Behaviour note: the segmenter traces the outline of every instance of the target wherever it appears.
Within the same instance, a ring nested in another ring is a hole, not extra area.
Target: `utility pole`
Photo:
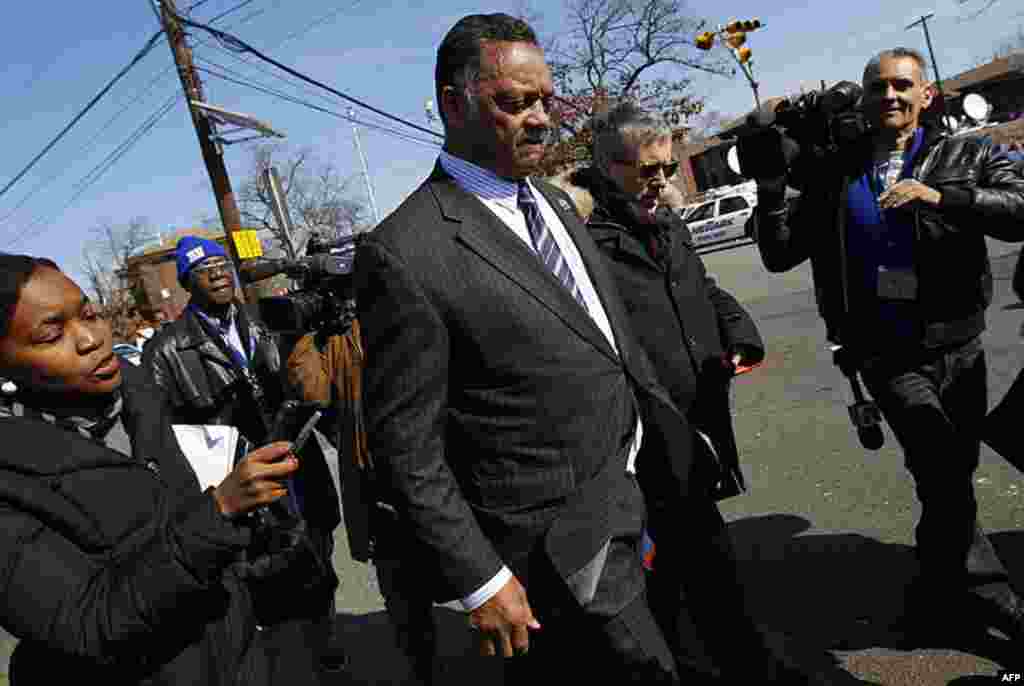
[[[945,100],[942,87],[942,84],[934,51],[928,28],[927,21],[934,17],[934,12],[931,12],[912,23],[907,26],[905,30],[909,30],[919,25],[923,28],[935,75],[935,79],[942,113],[945,113]]]
[[[209,117],[190,104],[194,102],[205,102],[200,79],[194,67],[191,49],[186,43],[184,30],[178,21],[175,0],[160,0],[160,19],[166,34],[186,97],[204,161],[212,184],[220,216],[226,235],[228,252],[237,270],[241,262],[233,234],[241,230],[241,217],[223,159],[221,146],[213,140],[215,132]]]
[[[349,107],[348,115],[353,125],[353,133],[356,149],[360,159],[362,168],[362,172],[367,189],[368,196],[375,225],[379,224],[380,220],[373,189],[368,169],[367,161],[362,149],[357,126],[354,120],[354,111]]]

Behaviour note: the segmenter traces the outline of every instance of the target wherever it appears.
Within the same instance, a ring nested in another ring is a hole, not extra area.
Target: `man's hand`
[[[479,650],[482,655],[491,656],[498,654],[499,649],[504,658],[527,653],[529,648],[529,629],[536,630],[542,628],[532,613],[524,588],[513,575],[506,584],[493,596],[482,605],[470,613],[469,621],[471,626],[479,632]]]
[[[931,206],[938,206],[941,200],[941,192],[927,186],[916,180],[910,179],[905,179],[893,185],[879,196],[879,206],[883,209],[891,209],[903,206],[909,203],[918,201]]]

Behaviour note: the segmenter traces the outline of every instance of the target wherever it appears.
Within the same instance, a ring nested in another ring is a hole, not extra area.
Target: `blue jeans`
[[[921,505],[921,516],[915,531],[922,585],[938,592],[967,589],[988,598],[1008,591],[1008,573],[977,522],[977,505],[973,485],[973,475],[980,462],[980,425],[987,411],[987,371],[985,355],[979,337],[964,344],[937,350],[911,352],[871,361],[863,371],[864,381],[904,451],[906,466],[915,480],[917,495]]]

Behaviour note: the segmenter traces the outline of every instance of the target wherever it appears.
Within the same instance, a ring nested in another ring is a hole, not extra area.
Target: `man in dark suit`
[[[531,654],[505,662],[507,667],[543,677],[572,657],[572,673],[592,672],[617,683],[671,683],[677,678],[672,655],[647,606],[638,548],[645,508],[632,472],[639,450],[665,451],[668,445],[683,453],[669,474],[682,494],[688,489],[690,428],[657,381],[643,352],[636,345],[612,277],[565,194],[530,177],[541,161],[550,132],[551,75],[532,30],[520,20],[498,14],[466,16],[451,29],[439,48],[436,76],[437,99],[447,138],[433,174],[361,244],[356,261],[357,299],[367,358],[363,389],[370,450],[422,558],[417,567],[442,599],[459,598],[486,654]]]

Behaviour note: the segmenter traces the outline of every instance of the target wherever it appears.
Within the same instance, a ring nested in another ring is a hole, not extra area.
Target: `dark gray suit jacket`
[[[367,358],[363,393],[371,453],[398,506],[432,555],[423,572],[440,574],[442,598],[463,597],[478,589],[506,563],[518,577],[526,574],[527,560],[540,546],[565,580],[593,561],[610,537],[639,535],[644,513],[638,489],[624,473],[625,453],[638,409],[645,425],[643,452],[690,451],[692,431],[656,379],[634,336],[608,268],[565,194],[544,182],[536,184],[557,213],[576,244],[610,320],[621,355],[617,355],[593,320],[529,249],[500,219],[439,168],[361,244],[356,261],[357,300]],[[687,459],[676,459],[677,487],[685,493],[689,468]]]

